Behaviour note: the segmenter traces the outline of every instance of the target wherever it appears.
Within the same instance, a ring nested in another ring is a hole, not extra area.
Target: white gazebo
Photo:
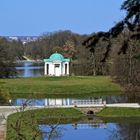
[[[48,59],[44,59],[45,64],[44,69],[45,69],[44,72],[45,75],[54,76],[62,76],[69,75],[69,65],[70,59],[65,59],[64,56],[56,52],[57,53],[53,53]]]

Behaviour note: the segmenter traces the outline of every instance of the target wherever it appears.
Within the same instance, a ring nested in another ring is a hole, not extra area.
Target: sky
[[[124,11],[120,11],[120,7],[124,0],[0,0],[0,36],[38,36],[48,32],[52,32],[62,30],[70,30],[73,32],[81,34],[90,34],[94,32],[103,31],[108,31],[116,22],[121,20],[124,16],[125,15]]]

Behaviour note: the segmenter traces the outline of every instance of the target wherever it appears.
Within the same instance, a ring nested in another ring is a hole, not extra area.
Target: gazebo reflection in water
[[[95,98],[90,97],[90,98],[83,99],[79,99],[65,98],[60,99],[60,98],[57,99],[53,98],[37,99],[27,99],[21,98],[10,100],[8,101],[12,104],[11,105],[15,106],[19,105],[23,105],[27,104],[25,105],[40,106],[62,106],[77,105],[83,105],[98,104],[102,104],[106,101],[101,97]]]

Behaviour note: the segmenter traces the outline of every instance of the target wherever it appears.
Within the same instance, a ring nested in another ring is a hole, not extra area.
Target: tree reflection
[[[42,137],[43,140],[57,140],[62,138],[63,136],[63,130],[65,129],[59,126],[61,125],[57,124],[52,124],[48,125],[40,125],[39,128],[41,129]]]
[[[123,124],[117,124],[116,130],[115,128],[113,132],[112,130],[112,133],[110,137],[110,140],[140,140],[140,123],[127,123],[129,124],[123,123],[125,124],[121,123]]]

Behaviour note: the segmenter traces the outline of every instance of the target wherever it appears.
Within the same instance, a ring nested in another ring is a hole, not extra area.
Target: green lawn
[[[61,97],[72,96],[77,96],[98,95],[100,96],[105,95],[109,95],[114,94],[118,92],[121,92],[121,88],[118,84],[114,83],[113,83],[111,78],[106,76],[95,76],[97,77],[89,76],[80,76],[76,77],[72,76],[74,77],[40,77],[28,78],[8,79],[0,79],[0,82],[3,83],[4,87],[9,90],[10,94],[13,96],[21,96],[19,97],[33,95],[39,96],[43,96],[43,95],[51,97],[57,96]]]
[[[130,117],[128,118],[133,117],[140,117],[140,109],[138,108],[119,108],[113,107],[115,108],[111,107],[113,108],[106,108],[102,110],[102,111],[97,114],[97,116],[104,117],[110,117],[112,118],[115,117],[113,118],[118,117]]]
[[[23,135],[26,139],[31,140],[33,140],[33,135],[35,135],[38,130],[38,125],[43,123],[44,124],[53,124],[70,123],[76,121],[85,115],[82,114],[82,113],[72,108],[51,108],[49,109],[40,109],[28,111],[17,113],[13,114],[8,117],[7,124],[7,140],[11,140],[20,139]],[[36,140],[40,140],[41,134],[39,133]]]

